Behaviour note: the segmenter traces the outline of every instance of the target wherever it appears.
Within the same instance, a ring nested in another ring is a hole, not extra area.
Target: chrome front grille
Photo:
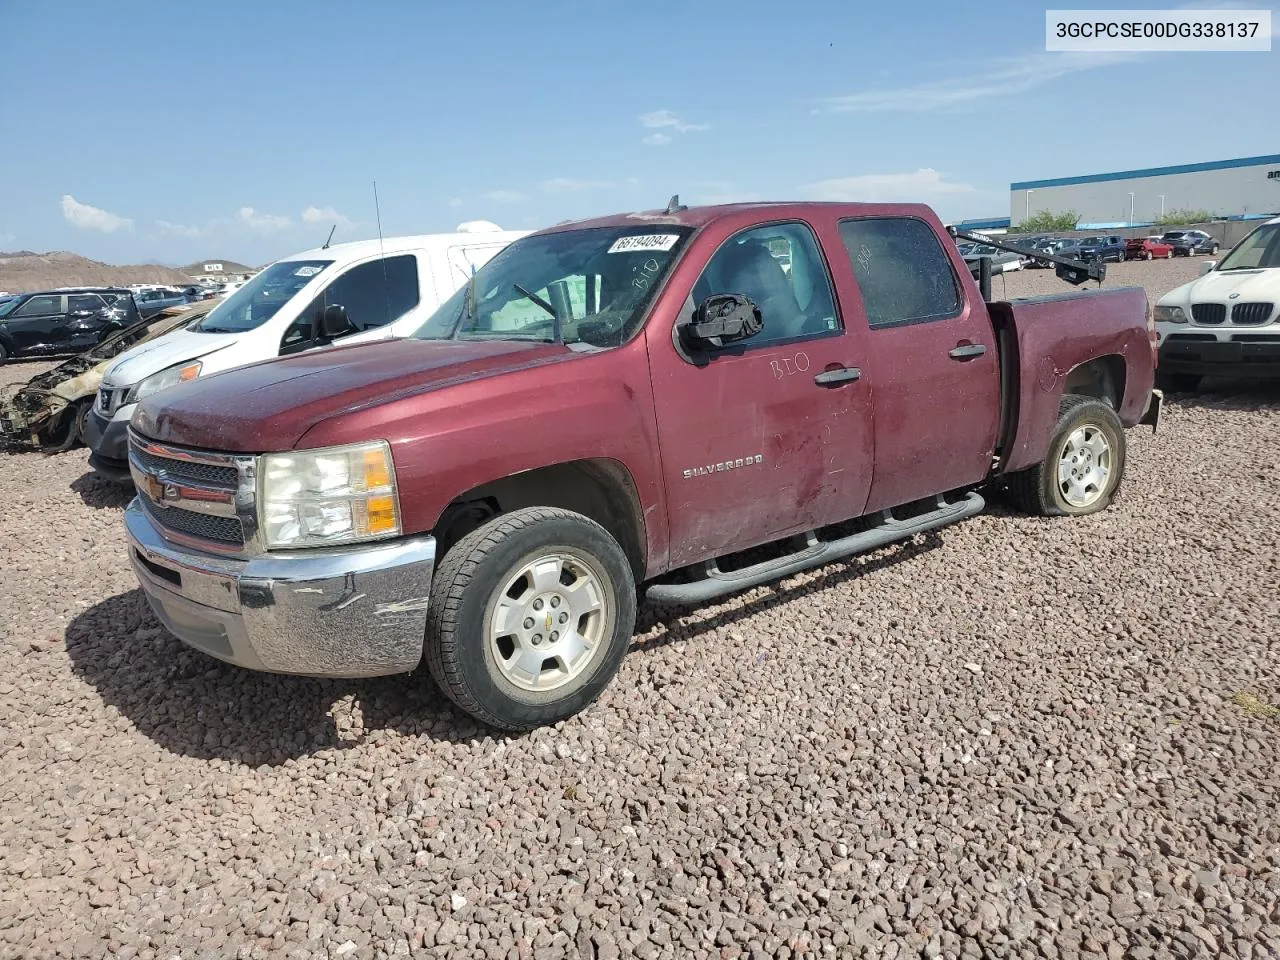
[[[1266,302],[1237,303],[1232,307],[1231,319],[1233,324],[1242,325],[1262,325],[1267,323],[1274,308],[1274,303]]]
[[[1192,305],[1192,315],[1195,323],[1203,325],[1213,325],[1222,324],[1226,318],[1226,308],[1224,304],[1216,303],[1198,303]]]
[[[143,447],[134,451],[134,456],[144,468],[153,472],[165,471],[171,478],[209,484],[234,490],[238,482],[238,472],[235,464],[219,465],[203,461],[179,460],[157,456]]]
[[[220,553],[248,553],[256,542],[255,486],[256,482],[255,457],[217,453],[176,447],[151,441],[129,430],[129,455],[130,469],[139,498],[146,511],[168,539]]]

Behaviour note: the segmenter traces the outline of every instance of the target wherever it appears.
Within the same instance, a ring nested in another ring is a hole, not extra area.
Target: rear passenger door
[[[981,481],[989,472],[999,418],[999,364],[994,334],[984,305],[967,303],[954,265],[930,224],[913,216],[846,218],[838,227],[855,276],[869,330],[867,345],[875,419],[874,436],[875,470],[866,512],[886,508]]]
[[[338,276],[313,299],[283,335],[280,350],[281,355],[297,352],[315,346],[311,336],[312,322],[330,305],[343,305],[352,325],[347,336],[385,327],[399,319],[417,307],[421,298],[417,255],[411,253],[385,257],[355,265]]]
[[[86,349],[97,344],[101,337],[103,329],[107,322],[105,314],[105,302],[101,296],[94,294],[72,294],[67,297],[67,317],[64,325],[65,335],[63,343],[68,349],[81,350]]]

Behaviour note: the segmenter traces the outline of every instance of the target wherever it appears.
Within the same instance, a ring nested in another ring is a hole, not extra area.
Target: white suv
[[[1280,217],[1265,222],[1236,245],[1222,261],[1202,264],[1203,276],[1173,290],[1160,299],[1154,309],[1159,347],[1158,377],[1166,389],[1188,391],[1196,389],[1202,376],[1280,377]]]

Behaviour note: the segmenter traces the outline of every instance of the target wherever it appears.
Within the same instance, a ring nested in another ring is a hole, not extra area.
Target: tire
[[[1009,476],[1009,491],[1016,504],[1026,512],[1044,516],[1083,516],[1101,511],[1109,505],[1123,478],[1126,451],[1124,429],[1114,409],[1106,401],[1070,393],[1061,402],[1059,419],[1053,433],[1045,460],[1036,466]],[[1074,484],[1071,477],[1059,481],[1062,468],[1083,470]],[[1080,463],[1073,463],[1072,456],[1081,456]],[[1084,451],[1089,451],[1089,458],[1083,458]],[[1105,456],[1100,454],[1100,448],[1105,448]]]
[[[80,441],[84,434],[85,421],[92,406],[93,397],[83,398],[65,409],[62,416],[54,429],[45,432],[40,435],[41,447],[44,452],[50,454],[62,453],[71,449]]]
[[[498,516],[462,538],[446,553],[433,578],[424,655],[430,674],[440,688],[459,708],[487,725],[509,731],[522,731],[557,722],[580,712],[596,699],[616,674],[635,630],[636,588],[630,563],[616,540],[602,526],[583,516],[563,509],[533,507]],[[593,642],[572,664],[563,656],[573,645],[561,647],[562,655],[540,660],[537,675],[517,670],[577,636],[579,644],[587,633]],[[495,624],[504,605],[511,631],[503,635]],[[572,623],[572,632],[561,638],[551,632],[560,623]],[[536,565],[547,581],[535,586],[531,571]],[[580,580],[583,593],[573,597],[568,589]],[[543,691],[532,689],[541,682],[557,684]],[[588,611],[592,600],[598,609]],[[576,578],[565,584],[565,575]]]
[[[1149,250],[1145,250],[1143,259],[1150,262],[1153,258],[1153,253]]]
[[[1219,252],[1219,247],[1215,242],[1211,247],[1209,252],[1211,256],[1215,255]]]
[[[1170,248],[1166,254],[1164,259],[1172,259],[1174,254],[1173,248]]]
[[[9,358],[9,352],[6,345],[3,341],[0,341],[0,366],[3,366]]]
[[[1202,378],[1200,375],[1184,373],[1168,373],[1157,371],[1156,384],[1160,389],[1175,393],[1195,393],[1198,389]]]

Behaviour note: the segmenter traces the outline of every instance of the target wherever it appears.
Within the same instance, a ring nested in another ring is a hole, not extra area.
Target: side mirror
[[[702,350],[722,347],[727,344],[745,340],[759,333],[763,326],[763,318],[760,310],[749,297],[739,294],[717,294],[707,298],[698,305],[690,322],[680,328],[682,336],[691,347]]]
[[[353,329],[344,305],[338,304],[331,304],[324,308],[323,312],[313,317],[311,341],[318,343],[330,341],[349,332]]]
[[[1201,263],[1200,274],[1202,276],[1206,275],[1216,267],[1217,263],[1216,261],[1205,261]]]

